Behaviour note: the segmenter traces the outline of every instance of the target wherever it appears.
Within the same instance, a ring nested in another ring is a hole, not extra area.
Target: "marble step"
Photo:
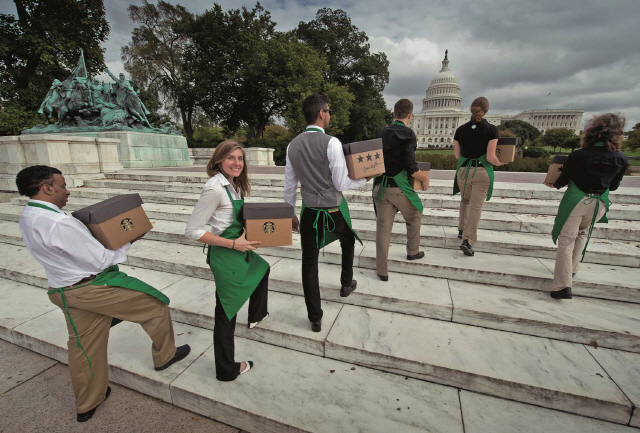
[[[179,182],[204,184],[209,177],[205,173],[181,172],[127,170],[123,172],[105,174],[106,178],[116,180],[134,180],[152,182]],[[517,198],[545,200],[560,200],[564,191],[552,189],[540,184],[531,183],[495,182],[493,197]],[[621,187],[619,189],[611,193],[611,198],[615,203],[640,204],[640,192],[637,188]],[[259,186],[284,187],[284,174],[251,174],[250,177],[252,185]],[[452,195],[452,180],[431,179],[429,189],[422,194],[437,194]]]
[[[509,213],[485,211],[479,224],[480,229],[546,234],[552,231],[555,216],[518,213]],[[624,242],[631,242],[640,241],[640,221],[612,220],[607,224],[596,224],[592,234],[593,238],[620,240]],[[147,191],[138,191],[144,201],[150,203],[172,204],[192,208],[199,198],[199,194],[190,194]],[[451,227],[457,227],[458,221],[458,211],[454,209],[430,208],[425,208],[423,213],[422,222],[427,225],[439,225]],[[90,188],[72,188],[72,197],[99,200],[103,200],[126,192],[126,190]],[[375,214],[372,205],[354,203],[349,206],[352,219],[375,220]],[[269,201],[272,199],[255,197],[246,201]],[[17,203],[23,203],[25,198],[16,198],[11,201]],[[402,221],[401,214],[396,214],[396,221]]]
[[[577,297],[570,301],[553,301],[544,293],[442,279],[390,273],[391,284],[379,281],[373,270],[355,268],[354,276],[358,281],[358,289],[345,299],[339,296],[339,280],[320,279],[321,296],[325,301],[325,332],[330,328],[342,304],[347,304],[531,335],[636,352],[640,352],[640,322],[636,304]],[[239,328],[238,335],[310,353],[323,354],[324,333],[308,335],[308,326],[302,296],[300,261],[291,259],[281,259],[271,268],[270,283],[270,309],[273,319],[246,333],[246,312],[241,312],[238,318]],[[213,327],[214,296],[215,284],[211,282],[212,275],[204,263],[198,271],[200,278],[185,276],[197,273],[184,268],[182,273],[175,274],[177,265],[167,263],[165,268],[154,262],[153,267],[161,271],[147,269],[144,262],[138,262],[134,254],[147,254],[150,261],[162,254],[162,249],[147,249],[143,248],[131,252],[129,263],[133,257],[134,266],[121,265],[122,270],[164,291],[171,299],[174,320],[209,329]],[[0,276],[43,288],[47,287],[46,277],[40,265],[22,248],[11,245],[3,245],[10,258],[0,269]],[[328,263],[319,263],[319,275],[340,275],[340,266]],[[197,261],[199,254],[186,250],[180,251],[182,262]]]
[[[492,252],[496,251],[504,254],[555,259],[557,249],[548,234],[522,233],[480,229],[478,235],[481,241],[473,248],[477,251]],[[154,230],[146,234],[146,239],[196,245],[199,243],[185,239],[183,232],[192,208],[187,206],[152,203],[145,203],[143,207],[154,225]],[[640,242],[618,241],[592,238],[584,262],[633,267],[640,266]],[[427,225],[421,227],[421,245],[431,247],[459,249],[460,241],[457,237],[457,228]],[[18,221],[22,208],[27,203],[27,198],[16,198],[13,202],[16,206],[0,202],[0,220],[11,221]],[[353,219],[353,226],[363,240],[375,240],[375,220]],[[406,243],[406,227],[399,217],[393,227],[391,242],[401,244]],[[64,211],[71,212],[99,202],[99,200],[71,197]],[[283,257],[299,256],[299,245],[294,234],[294,246],[274,248]],[[5,238],[4,242],[15,243]],[[0,229],[0,240],[4,234]]]
[[[444,405],[458,415],[457,389],[416,380],[410,377],[592,417],[623,424],[629,423],[634,404],[616,386],[617,381],[636,379],[621,370],[611,380],[606,366],[600,367],[582,346],[458,325],[345,305],[328,335],[326,359],[237,337],[236,350],[238,359],[252,359],[256,362],[255,377],[251,376],[252,393],[242,387],[244,376],[235,382],[235,389],[215,380],[210,331],[179,323],[174,324],[178,344],[190,343],[193,353],[173,368],[160,372],[152,370],[145,334],[139,326],[125,322],[112,329],[109,348],[110,376],[113,381],[201,414],[249,431],[265,431],[263,413],[259,426],[234,424],[221,417],[229,408],[217,412],[221,399],[247,403],[244,419],[254,417],[267,403],[256,404],[248,395],[256,395],[255,390],[265,388],[260,394],[275,393],[267,401],[277,405],[267,411],[270,417],[282,417],[291,423],[291,387],[284,393],[278,387],[292,382],[306,393],[323,383],[331,384],[329,400],[343,402],[339,406],[350,421],[368,427],[363,431],[381,431],[352,413],[363,403],[370,410],[381,410],[371,396],[378,396],[391,406],[383,415],[388,418],[401,406],[405,422],[417,411],[432,422],[442,423]],[[6,339],[8,331],[13,343],[66,363],[66,330],[62,310],[34,302],[31,308],[32,319],[12,323],[0,319],[0,338]],[[449,397],[439,412],[423,412],[443,398],[443,393],[453,393],[452,401]],[[0,305],[0,317],[7,317],[13,303],[13,299]],[[26,286],[19,289],[36,299],[42,290]],[[541,409],[519,404],[515,408],[541,413]],[[307,431],[344,431],[340,430],[319,430],[315,424],[307,424]],[[412,401],[414,386],[425,393]],[[354,372],[365,376],[362,382],[354,382]],[[514,404],[495,400],[491,403],[499,405]],[[573,417],[573,421],[587,423],[586,419]],[[353,389],[358,389],[358,398],[353,400]],[[396,374],[386,374],[374,370],[385,370]],[[242,395],[233,394],[241,386]],[[274,431],[283,431],[280,423]]]
[[[125,189],[123,190],[166,192],[192,194],[200,194],[202,185],[190,183],[168,182],[131,181],[121,180],[94,180],[85,182],[85,187],[94,188]],[[553,215],[557,213],[559,200],[547,200],[503,198],[496,196],[484,204],[483,210],[496,212]],[[460,197],[449,194],[437,194],[420,192],[421,200],[425,208],[459,209]],[[613,203],[607,217],[612,220],[617,219],[635,221],[640,220],[640,205],[620,204]],[[253,186],[251,197],[257,197],[279,199],[283,199],[283,189],[279,187]],[[343,193],[349,203],[372,204],[371,192],[347,191]]]
[[[255,363],[253,372],[232,382],[216,381],[212,337],[212,331],[180,323],[174,323],[177,345],[188,343],[192,349],[188,357],[166,370],[157,373],[152,367],[149,340],[140,326],[125,322],[111,329],[109,343],[110,379],[114,382],[249,432],[304,432],[369,431],[373,432],[406,431],[463,432],[457,389],[400,376],[254,341],[235,336],[236,359],[252,359]],[[63,312],[57,307],[48,311],[42,306],[32,306],[32,318],[14,326],[0,319],[0,338],[6,339],[8,330],[12,343],[66,363],[67,332]],[[11,312],[4,302],[0,307],[0,318]],[[313,404],[309,405],[308,395],[313,395]],[[358,391],[358,398],[353,398],[353,390]],[[29,293],[29,288],[21,287],[22,292]],[[40,293],[31,293],[36,298]]]
[[[324,356],[394,373],[517,401],[623,424],[630,423],[634,405],[583,346],[575,344],[456,324],[353,306],[344,306],[327,339]]]

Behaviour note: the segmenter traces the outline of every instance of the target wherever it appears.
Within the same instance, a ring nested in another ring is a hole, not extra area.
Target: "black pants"
[[[234,381],[240,373],[241,363],[235,363],[235,354],[234,335],[237,315],[230,320],[227,318],[217,293],[216,291],[215,323],[214,328],[214,349],[216,372],[216,378],[221,381]],[[249,322],[257,322],[263,319],[266,315],[268,311],[267,307],[268,299],[268,281],[270,270],[269,268],[249,299],[249,311],[248,318]]]
[[[302,281],[308,317],[311,322],[318,322],[323,316],[319,286],[318,265],[319,249],[316,243],[316,231],[313,227],[318,211],[306,208],[303,213],[300,223],[300,230],[302,253]],[[333,232],[339,239],[342,250],[342,269],[340,281],[342,286],[350,286],[353,278],[353,267],[355,236],[344,219],[342,212],[330,212],[335,224]],[[318,220],[318,239],[321,245],[323,233],[321,226],[324,218],[322,214]],[[330,229],[333,224],[329,224]]]

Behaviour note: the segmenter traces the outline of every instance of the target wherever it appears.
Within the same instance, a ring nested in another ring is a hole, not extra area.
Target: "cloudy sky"
[[[390,62],[390,81],[383,94],[390,108],[398,98],[406,97],[412,100],[418,112],[430,80],[440,69],[445,49],[449,50],[450,69],[458,77],[465,109],[476,96],[484,95],[491,101],[491,113],[514,114],[524,110],[545,109],[584,109],[583,122],[595,114],[606,112],[620,112],[627,117],[628,129],[640,121],[640,27],[637,20],[640,15],[640,0],[485,0],[467,1],[407,0],[403,2],[367,1],[264,0],[260,3],[270,12],[280,31],[295,28],[299,22],[313,19],[317,10],[323,7],[345,10],[357,27],[369,36],[372,52],[385,52]],[[129,18],[126,10],[129,3],[141,4],[143,0],[106,0],[107,18],[111,26],[111,35],[105,44],[107,65],[115,73],[123,71],[119,48],[129,41],[134,24]],[[213,1],[195,0],[176,1],[195,13],[202,13],[213,5]],[[217,1],[225,9],[255,5],[249,1]],[[0,0],[0,11],[14,14],[15,8],[11,0]]]

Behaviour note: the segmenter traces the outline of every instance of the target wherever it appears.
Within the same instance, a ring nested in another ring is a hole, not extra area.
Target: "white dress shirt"
[[[341,142],[338,138],[332,137],[329,142],[327,148],[327,155],[329,162],[329,167],[332,177],[332,182],[337,191],[342,191],[363,188],[366,183],[366,179],[353,180],[348,177],[348,170]],[[290,147],[287,147],[285,174],[284,201],[295,207],[297,196],[297,190],[298,178],[289,158],[288,151]],[[309,127],[320,129],[324,134],[324,129],[315,125],[310,125]],[[310,130],[302,133],[317,133],[317,131]]]
[[[237,192],[233,186],[226,188],[231,184],[220,172],[207,181],[203,188],[199,199],[190,217],[185,230],[185,235],[188,239],[197,240],[201,238],[207,231],[204,226],[208,224],[211,226],[211,233],[219,235],[232,224],[234,218],[233,209],[233,204],[226,193],[228,188],[234,200],[240,200],[241,196]]]
[[[19,226],[26,247],[35,259],[44,267],[49,286],[53,288],[67,287],[76,283],[82,279],[99,273],[106,268],[112,265],[124,262],[126,258],[126,253],[131,244],[127,243],[115,251],[107,249],[95,239],[87,227],[79,220],[62,212],[55,204],[32,199],[30,202],[42,204],[58,212],[55,212],[37,207],[25,206],[21,215]]]

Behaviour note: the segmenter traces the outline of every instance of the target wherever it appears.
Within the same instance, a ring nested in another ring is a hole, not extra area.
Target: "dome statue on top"
[[[140,98],[139,90],[132,82],[126,79],[122,72],[117,78],[107,69],[107,73],[115,83],[100,82],[97,78],[90,80],[86,68],[82,49],[80,58],[75,69],[64,81],[54,80],[38,112],[46,117],[47,121],[55,119],[55,123],[47,123],[22,131],[23,134],[37,134],[57,132],[86,132],[124,130],[165,134],[183,135],[170,122],[154,128],[147,118],[149,112]]]

